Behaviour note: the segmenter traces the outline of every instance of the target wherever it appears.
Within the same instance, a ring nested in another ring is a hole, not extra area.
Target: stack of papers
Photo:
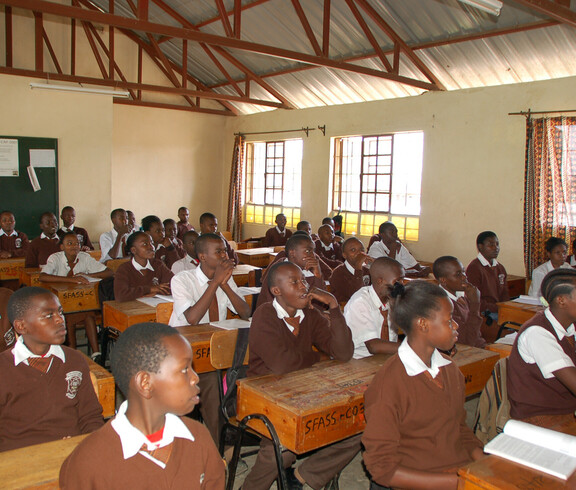
[[[236,330],[240,328],[249,328],[252,320],[232,319],[218,321],[214,322],[210,322],[210,325],[227,330]]]

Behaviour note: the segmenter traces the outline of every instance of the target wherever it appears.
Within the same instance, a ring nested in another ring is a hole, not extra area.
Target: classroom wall
[[[432,92],[416,97],[293,111],[274,111],[228,120],[228,141],[231,147],[234,132],[270,131],[326,125],[326,137],[319,131],[311,132],[307,139],[304,135],[302,218],[310,220],[316,228],[329,211],[330,137],[349,135],[424,130],[425,136],[419,241],[406,244],[420,260],[432,261],[440,255],[457,255],[465,265],[476,256],[475,238],[480,231],[491,228],[499,235],[501,246],[500,259],[510,273],[524,275],[523,256],[523,208],[525,117],[509,116],[508,112],[569,109],[576,104],[575,77],[556,80],[449,92]],[[243,237],[262,236],[268,227],[260,225],[244,225]],[[293,138],[295,134],[277,134],[267,139]],[[231,148],[225,148],[226,161],[231,160]],[[264,137],[252,136],[252,140],[264,140]],[[228,183],[227,179],[222,189],[225,195]]]

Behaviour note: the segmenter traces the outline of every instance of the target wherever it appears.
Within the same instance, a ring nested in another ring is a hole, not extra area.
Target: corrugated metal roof
[[[572,27],[558,25],[417,50],[416,54],[448,90],[532,81],[576,75],[576,30]],[[370,4],[408,45],[420,45],[498,29],[520,26],[546,19],[507,0],[498,18],[453,0],[369,0]],[[322,67],[265,77],[265,81],[298,108],[321,106],[403,97],[422,93],[422,89],[376,77]],[[242,11],[242,40],[269,45],[313,55],[314,51],[290,0],[272,0]],[[346,59],[373,53],[373,48],[344,0],[331,0],[330,59]],[[221,93],[237,95],[222,73],[198,43],[188,43],[188,61],[189,73],[204,84]],[[295,61],[238,50],[227,49],[229,53],[256,74],[264,75],[305,66]],[[214,0],[163,0],[195,26],[219,15]],[[322,34],[323,0],[303,0],[301,4],[320,45]],[[182,54],[181,40],[169,40],[161,43],[161,49],[171,60],[180,65]],[[393,43],[374,21],[362,13],[383,51],[392,51]],[[180,26],[176,21],[151,1],[149,17],[152,22]],[[400,75],[426,81],[425,76],[402,55],[400,69]],[[245,77],[243,71],[218,54],[214,54],[232,78],[239,81]],[[251,98],[277,100],[255,82],[251,82]],[[383,64],[376,56],[353,62],[359,65],[383,71]],[[216,21],[199,28],[204,32],[224,36],[225,32],[221,22]],[[233,103],[244,114],[270,110],[271,108],[251,104]],[[116,0],[116,13],[133,16],[126,0]],[[103,9],[107,9],[108,0],[95,0]],[[233,9],[234,0],[224,0],[227,10]],[[243,0],[243,6],[254,2]]]

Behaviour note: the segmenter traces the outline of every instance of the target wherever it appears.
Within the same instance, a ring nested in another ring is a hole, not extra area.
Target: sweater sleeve
[[[155,269],[157,268],[159,275],[159,279],[161,284],[167,283],[169,284],[174,276],[174,274],[164,263],[160,262],[160,263],[154,265]]]
[[[354,345],[351,331],[339,307],[328,310],[329,320],[323,324],[316,322],[317,326],[314,333],[314,345],[320,350],[329,354],[333,358],[340,361],[347,361],[352,358],[354,351]],[[317,314],[323,316],[322,312]]]
[[[194,432],[194,436],[200,447],[198,453],[204,458],[204,480],[201,486],[202,490],[222,490],[225,486],[225,464],[216,447],[208,431],[204,426],[197,424]]]
[[[39,266],[38,261],[38,249],[36,245],[33,240],[33,242],[31,242],[26,253],[25,263],[25,267],[37,267]]]
[[[82,375],[82,381],[79,388],[77,396],[78,400],[77,408],[78,418],[78,427],[82,434],[90,433],[104,425],[102,414],[102,407],[99,402],[97,397],[91,380],[89,367],[84,359],[79,356],[78,362]]]
[[[462,413],[460,421],[460,440],[463,448],[466,452],[470,460],[472,459],[472,452],[477,448],[483,448],[482,442],[475,436],[474,432],[470,429],[466,423],[466,412],[464,405],[466,400],[465,389],[465,382],[464,377],[458,370],[460,391],[462,395]]]
[[[122,302],[134,300],[145,295],[150,293],[150,285],[131,285],[130,273],[133,268],[132,263],[128,262],[121,265],[116,272],[114,279],[114,291],[115,299]]]

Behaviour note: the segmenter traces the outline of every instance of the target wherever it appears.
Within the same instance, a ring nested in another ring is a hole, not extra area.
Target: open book
[[[504,432],[496,437],[484,447],[484,451],[532,468],[539,470],[562,479],[566,481],[576,469],[576,437],[552,430],[543,428],[530,424],[514,420],[509,420],[504,427]]]

